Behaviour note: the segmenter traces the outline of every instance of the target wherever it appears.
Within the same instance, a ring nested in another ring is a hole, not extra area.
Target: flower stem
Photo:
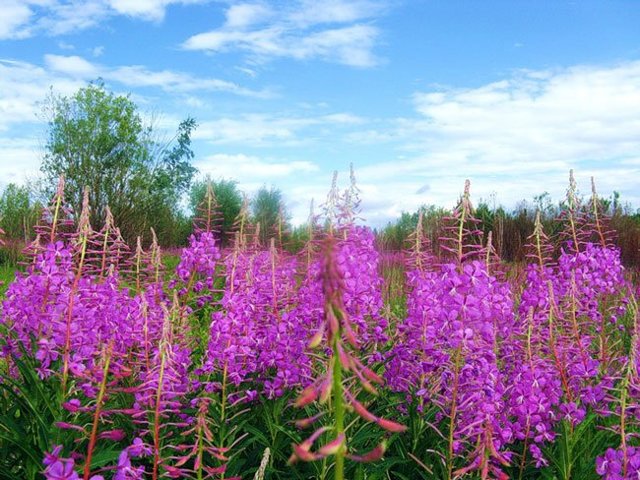
[[[69,298],[67,307],[65,341],[63,356],[62,392],[65,397],[67,393],[66,389],[67,385],[71,350],[71,327],[76,293],[78,292],[80,281],[82,276],[87,247],[87,235],[83,234],[81,238],[81,247],[80,256],[75,277],[69,294]]]
[[[333,339],[332,350],[333,348],[332,365],[332,383],[335,422],[335,433],[337,437],[344,433],[344,404],[342,378],[342,365],[338,353],[338,348],[339,336],[335,335]],[[344,480],[344,467],[345,447],[343,444],[335,455],[335,463],[334,480]]]
[[[450,420],[448,436],[447,467],[447,478],[450,480],[453,478],[454,446],[454,435],[457,410],[457,400],[459,382],[461,347],[457,347],[454,353],[453,359],[454,363],[454,374],[452,390],[452,394],[450,416]]]
[[[107,349],[104,368],[103,369],[103,377],[100,386],[100,388],[96,402],[96,406],[94,414],[92,429],[90,437],[84,469],[83,480],[89,480],[90,477],[91,461],[97,438],[97,432],[100,419],[100,415],[102,410],[102,406],[106,389],[108,374],[111,359],[112,349],[112,343],[110,343]]]
[[[154,411],[153,437],[154,445],[154,450],[153,469],[152,476],[153,480],[158,480],[158,469],[160,461],[160,424],[163,383],[166,363],[166,355],[165,346],[161,345],[160,350],[161,359],[156,398],[156,403]]]

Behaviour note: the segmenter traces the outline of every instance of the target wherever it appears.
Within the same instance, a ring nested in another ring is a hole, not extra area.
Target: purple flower
[[[596,462],[596,472],[606,480],[623,480],[622,471],[621,452],[612,448],[608,448],[604,456],[597,457]]]
[[[59,460],[50,465],[45,469],[44,473],[46,480],[76,480],[80,478],[77,473],[74,469],[74,464],[73,460],[70,459],[66,460]]]

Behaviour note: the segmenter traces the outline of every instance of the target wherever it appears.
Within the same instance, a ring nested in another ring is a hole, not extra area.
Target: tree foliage
[[[168,142],[161,142],[152,126],[145,124],[136,104],[127,96],[117,95],[107,90],[103,83],[93,83],[79,90],[71,97],[51,95],[45,105],[45,112],[49,118],[49,127],[43,162],[41,168],[47,182],[52,188],[60,175],[65,175],[67,199],[77,213],[80,209],[83,189],[86,185],[90,190],[91,223],[97,226],[102,224],[107,206],[109,206],[125,238],[130,241],[150,227],[156,227],[161,241],[172,231],[172,219],[178,219],[179,213],[175,207],[183,193],[187,191],[196,170],[190,163],[194,155],[191,149],[191,134],[197,123],[190,117],[180,123],[175,137]]]
[[[240,212],[243,201],[242,193],[238,190],[237,181],[221,179],[214,182],[208,175],[205,179],[195,182],[192,187],[190,193],[190,207],[194,217],[197,218],[201,213],[199,210],[205,198],[209,184],[215,198],[217,212],[219,215],[217,228],[223,241],[228,240],[233,229],[235,220]]]
[[[254,223],[260,223],[260,242],[265,246],[269,238],[278,236],[278,232],[282,230],[287,221],[287,215],[282,193],[281,191],[273,186],[268,190],[266,186],[262,186],[255,195],[251,203],[252,214]]]
[[[381,243],[388,249],[393,250],[401,250],[407,247],[407,240],[410,235],[414,233],[418,224],[419,212],[423,217],[423,229],[433,247],[437,247],[440,230],[440,226],[443,218],[451,213],[448,210],[434,205],[422,205],[418,210],[412,213],[406,212],[402,212],[400,217],[393,222],[389,222],[382,230],[379,235]]]
[[[28,187],[18,185],[11,183],[4,190],[0,199],[0,228],[2,228],[7,238],[15,240],[27,240],[31,237],[33,226],[36,222],[38,217],[39,205],[32,202]]]

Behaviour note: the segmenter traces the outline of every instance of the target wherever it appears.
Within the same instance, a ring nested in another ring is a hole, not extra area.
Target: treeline
[[[523,200],[510,210],[500,206],[492,206],[482,199],[474,209],[475,218],[480,220],[479,228],[483,231],[485,239],[491,231],[493,247],[500,258],[508,262],[524,262],[527,252],[526,247],[533,232],[538,212],[545,233],[552,238],[558,238],[562,232],[563,220],[569,207],[566,200],[553,204],[548,192],[537,196],[531,201]],[[443,220],[452,214],[452,210],[426,204],[413,213],[403,212],[395,222],[391,222],[378,232],[378,240],[382,248],[388,251],[397,251],[406,249],[417,227],[421,215],[423,232],[431,245],[433,252],[437,255],[441,252],[440,239],[445,236]],[[636,269],[640,268],[640,210],[635,210],[628,204],[622,205],[618,192],[614,192],[611,198],[598,198],[598,210],[616,240],[616,245],[620,248],[622,261],[625,266]],[[586,214],[592,207],[592,200],[588,198],[581,198],[577,208]]]
[[[143,228],[154,228],[162,247],[179,247],[185,245],[199,220],[208,215],[203,210],[213,198],[215,230],[223,244],[228,245],[238,227],[239,218],[243,218],[253,226],[260,225],[257,240],[265,247],[271,239],[276,237],[278,246],[293,252],[299,251],[308,239],[308,227],[304,225],[291,227],[281,190],[263,187],[250,199],[240,190],[234,180],[206,178],[192,182],[187,194],[188,200],[184,206],[178,203]],[[529,201],[522,200],[511,210],[481,200],[473,210],[485,239],[491,231],[493,247],[500,258],[508,262],[524,262],[526,254],[526,246],[533,231],[538,212],[546,234],[553,238],[559,236],[563,227],[563,220],[568,208],[566,201],[552,203],[550,196],[546,192]],[[9,183],[0,197],[0,227],[4,232],[5,247],[0,261],[15,263],[20,256],[21,249],[35,237],[34,226],[43,216],[42,202],[38,200],[37,189]],[[398,219],[375,232],[380,246],[385,251],[400,251],[409,247],[410,239],[415,233],[420,215],[423,232],[436,256],[442,251],[440,240],[445,234],[443,226],[453,210],[426,204],[413,213],[403,212]],[[640,269],[640,210],[635,210],[628,204],[622,204],[618,193],[614,192],[611,198],[598,198],[598,209],[621,250],[621,257],[625,266]],[[128,244],[133,245],[137,236],[149,235],[144,229],[127,229],[121,231]],[[593,200],[583,198],[579,207],[587,214]]]
[[[151,241],[150,227],[154,230],[159,244],[164,247],[180,247],[186,245],[206,201],[212,194],[215,204],[215,229],[223,244],[228,244],[237,226],[238,219],[242,214],[252,225],[261,224],[258,241],[263,245],[267,245],[271,237],[276,236],[279,228],[281,235],[281,243],[287,247],[304,243],[304,229],[295,229],[291,231],[282,193],[276,188],[263,186],[250,199],[241,191],[234,180],[219,179],[215,180],[208,178],[194,181],[188,192],[188,199],[186,205],[178,203],[153,219],[143,222],[135,229],[129,224],[119,230],[127,244],[134,246],[139,235],[145,244]],[[16,264],[21,257],[22,250],[35,238],[34,226],[50,213],[43,206],[49,202],[40,199],[40,193],[32,188],[11,183],[5,188],[0,197],[0,228],[4,232],[2,236],[4,246],[0,251],[0,263]],[[95,217],[91,223],[99,229],[104,222]],[[76,217],[74,210],[70,208],[72,217]]]

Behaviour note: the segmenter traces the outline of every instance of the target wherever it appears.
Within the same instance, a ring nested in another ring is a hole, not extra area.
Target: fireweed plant
[[[283,250],[284,225],[280,222],[265,245],[258,225],[252,225],[246,201],[231,235],[220,239],[220,211],[210,188],[196,214],[194,232],[174,269],[167,269],[153,230],[126,246],[108,208],[101,225],[91,225],[87,190],[81,212],[72,212],[65,200],[63,178],[35,228],[36,236],[24,252],[24,271],[17,272],[2,300],[0,324],[0,478],[116,480],[174,478],[354,479],[483,478],[632,479],[640,473],[640,394],[637,286],[629,284],[610,230],[606,206],[592,181],[590,198],[582,200],[572,173],[555,236],[543,230],[540,218],[535,221],[525,266],[502,264],[493,246],[498,230],[485,237],[474,213],[468,181],[456,207],[442,225],[441,251],[433,251],[421,215],[405,252],[381,252],[373,231],[359,224],[360,195],[352,168],[348,189],[340,191],[336,176],[320,216],[311,213],[307,229],[309,240],[297,255]]]
[[[437,431],[443,441],[440,448],[431,448],[436,463],[442,465],[441,475],[451,479],[477,470],[484,479],[490,475],[500,478],[508,478],[501,468],[510,464],[510,452],[500,452],[512,437],[505,401],[506,383],[503,374],[498,367],[498,357],[503,339],[512,331],[514,323],[513,307],[509,287],[490,275],[486,264],[481,261],[482,244],[478,241],[481,237],[470,200],[470,186],[467,181],[463,196],[445,228],[449,236],[440,240],[450,260],[429,270],[425,269],[419,231],[414,236],[414,268],[407,271],[409,291],[407,302],[407,318],[398,327],[398,340],[389,353],[386,375],[390,385],[394,390],[410,394],[408,398],[418,402],[417,411],[424,413],[430,403],[437,412],[430,426]],[[470,243],[467,238],[479,243]],[[460,462],[464,457],[466,464]]]
[[[331,455],[335,458],[333,479],[340,480],[345,478],[345,458],[358,462],[366,462],[380,459],[386,450],[383,441],[367,453],[360,455],[349,453],[345,418],[347,410],[351,410],[365,421],[374,423],[390,432],[403,432],[407,427],[393,421],[374,415],[357,399],[358,391],[364,390],[372,394],[378,393],[375,385],[380,385],[384,382],[381,377],[361,362],[354,352],[359,346],[359,336],[347,310],[344,300],[345,278],[351,278],[347,267],[354,266],[348,259],[349,250],[337,248],[335,239],[330,234],[325,241],[321,270],[324,305],[324,320],[311,340],[310,347],[314,348],[322,346],[324,340],[330,353],[327,368],[305,388],[295,402],[295,406],[303,407],[317,400],[321,403],[330,403],[331,424],[316,429],[306,440],[293,446],[293,454],[289,463],[299,461],[316,461]],[[302,428],[310,426],[319,420],[320,414],[312,417],[298,420],[297,424]],[[312,450],[315,442],[326,434],[331,435],[332,439],[316,450]]]

